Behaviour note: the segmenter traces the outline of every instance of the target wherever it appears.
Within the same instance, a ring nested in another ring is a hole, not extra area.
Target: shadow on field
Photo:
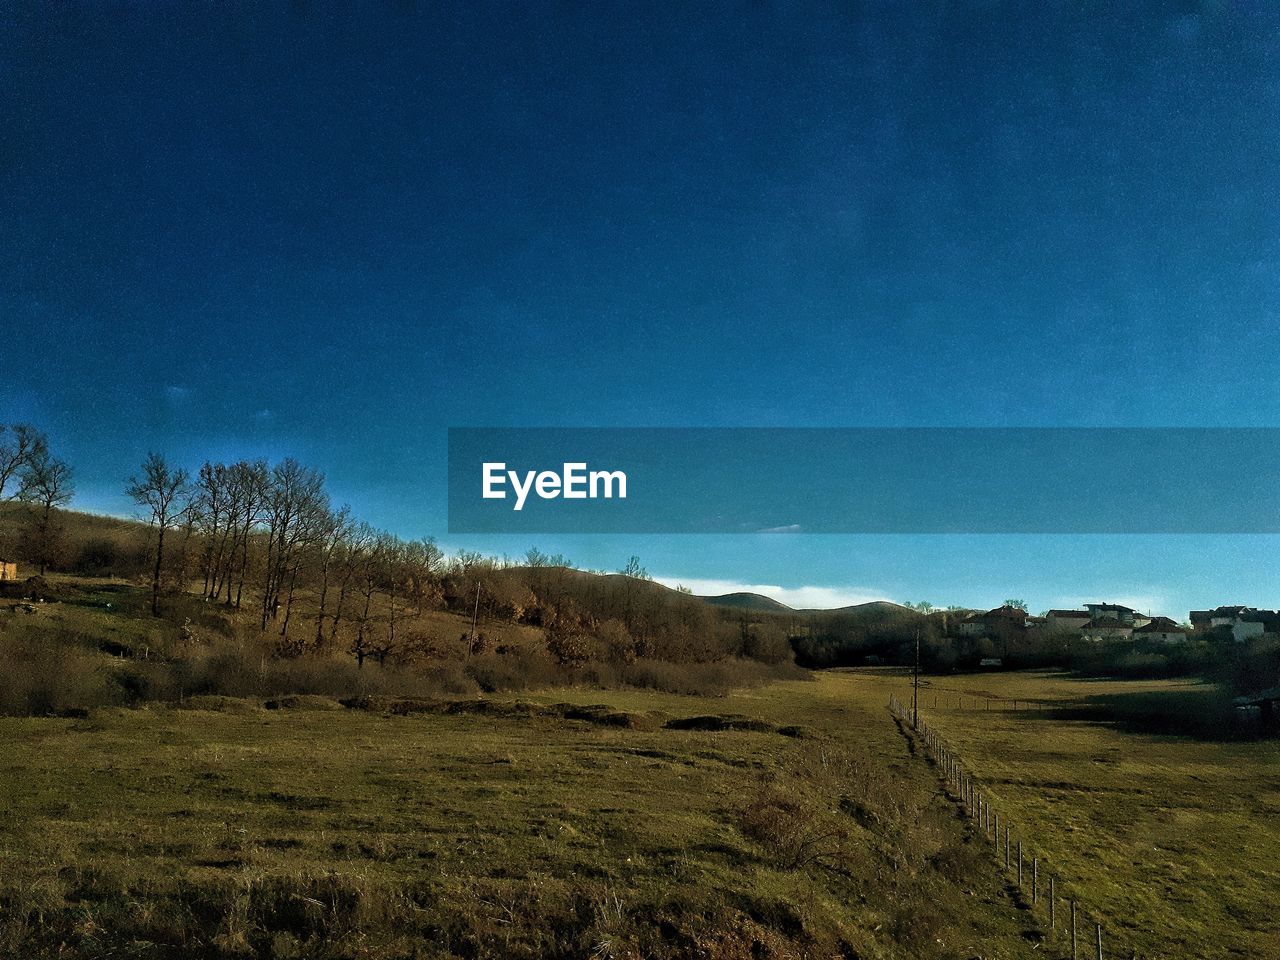
[[[1249,739],[1250,735],[1233,724],[1233,711],[1230,697],[1209,685],[1201,689],[1123,692],[1091,695],[1066,705],[1045,705],[1024,712],[1030,718],[1082,721],[1116,727],[1129,732],[1187,737],[1207,741],[1225,741]]]

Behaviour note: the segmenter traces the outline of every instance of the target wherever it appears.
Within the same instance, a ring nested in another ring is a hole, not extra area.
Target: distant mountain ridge
[[[786,612],[802,614],[834,614],[839,613],[869,615],[875,614],[892,615],[915,613],[911,608],[886,600],[876,600],[835,608],[795,608],[767,596],[750,592],[735,592],[730,594],[701,596],[697,598],[708,604],[721,607],[769,612]]]
[[[699,596],[698,599],[715,606],[738,609],[773,612],[794,612],[794,608],[766,596],[749,592],[736,592],[722,595],[710,596]]]

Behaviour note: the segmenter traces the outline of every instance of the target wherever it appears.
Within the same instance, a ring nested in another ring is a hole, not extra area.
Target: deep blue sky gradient
[[[193,466],[208,457],[296,455],[324,469],[338,498],[405,536],[444,532],[444,432],[449,425],[874,426],[937,425],[1280,426],[1280,8],[1265,1],[1214,3],[452,4],[287,5],[4,4],[0,17],[0,419],[39,422],[78,470],[82,506],[126,513],[121,480],[152,447]],[[1280,605],[1279,551],[1271,538],[595,538],[542,542],[587,566],[617,567],[634,551],[657,573],[982,605],[1022,594],[1036,607],[1085,598],[1158,597],[1165,613],[1216,601]],[[529,543],[473,537],[450,545],[522,553]]]

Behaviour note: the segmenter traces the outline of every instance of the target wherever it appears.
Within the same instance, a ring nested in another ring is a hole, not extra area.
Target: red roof
[[[1149,623],[1141,627],[1136,628],[1134,632],[1139,633],[1186,633],[1185,629],[1169,618],[1165,617],[1156,617]]]

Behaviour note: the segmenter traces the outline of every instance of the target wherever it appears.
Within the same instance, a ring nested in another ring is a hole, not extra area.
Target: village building
[[[1244,642],[1261,637],[1265,633],[1280,633],[1280,612],[1238,605],[1220,607],[1206,611],[1190,611],[1190,619],[1193,630],[1198,633],[1230,632],[1230,638],[1236,642]]]
[[[1084,604],[1092,621],[1109,620],[1115,620],[1133,627],[1141,626],[1151,619],[1126,606],[1106,602],[1102,603],[1088,603]]]
[[[1051,633],[1078,633],[1091,622],[1093,618],[1087,611],[1077,610],[1050,610],[1046,612],[1045,623],[1045,630]]]
[[[1160,616],[1154,618],[1145,625],[1135,628],[1132,632],[1132,638],[1136,641],[1140,640],[1173,644],[1186,642],[1188,637],[1187,630],[1169,618]]]
[[[1027,612],[1021,608],[1005,605],[988,611],[971,614],[960,623],[962,634],[979,635],[991,628],[1001,628],[1011,626],[1022,628],[1029,626],[1036,618],[1029,616]]]
[[[1006,605],[984,612],[971,614],[958,625],[961,636],[984,637],[1007,642],[1021,638],[1029,628],[1035,627],[1040,618],[1032,617],[1025,610],[1012,606]]]
[[[1086,639],[1094,642],[1111,641],[1124,641],[1131,640],[1135,628],[1132,624],[1113,618],[1102,618],[1091,621],[1080,633]]]
[[[0,582],[14,581],[18,580],[17,563],[0,559]]]

